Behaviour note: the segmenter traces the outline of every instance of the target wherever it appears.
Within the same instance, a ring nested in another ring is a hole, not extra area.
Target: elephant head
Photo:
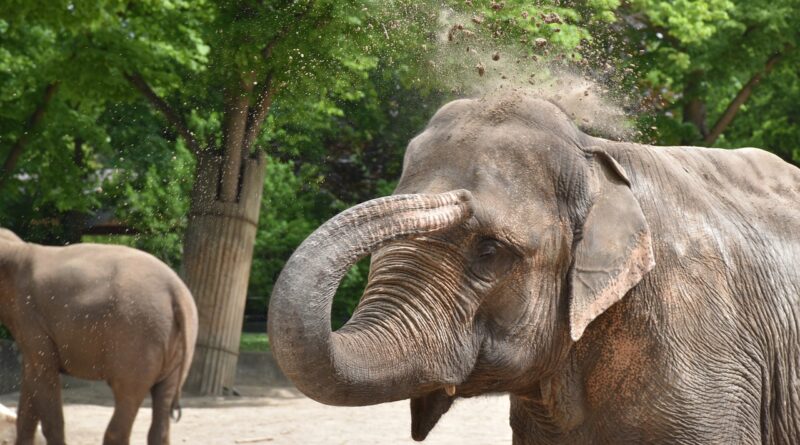
[[[273,292],[269,312],[269,333],[276,360],[289,378],[309,397],[332,405],[365,405],[412,398],[412,436],[421,441],[456,397],[499,391],[520,393],[554,372],[593,320],[621,298],[654,266],[649,228],[623,168],[602,147],[606,142],[581,133],[555,104],[535,98],[511,95],[488,99],[454,101],[438,111],[424,131],[410,142],[405,156],[403,173],[394,195],[357,205],[326,222],[298,248],[280,275]],[[342,328],[332,333],[330,319],[331,300],[343,275],[360,257],[373,254],[367,287],[350,321]]]

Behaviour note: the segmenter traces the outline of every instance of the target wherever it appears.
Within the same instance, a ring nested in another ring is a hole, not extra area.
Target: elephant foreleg
[[[16,424],[17,430],[16,445],[33,445],[36,428],[39,422],[39,418],[34,407],[33,400],[34,391],[32,390],[31,385],[27,385],[23,383],[21,389]]]
[[[42,431],[49,445],[65,445],[63,413],[62,407],[59,370],[55,362],[49,363],[25,359],[17,424],[17,445],[33,445],[37,422],[42,421]],[[42,354],[43,358],[50,354]]]

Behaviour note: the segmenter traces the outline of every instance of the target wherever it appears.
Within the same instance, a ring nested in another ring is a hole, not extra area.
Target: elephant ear
[[[448,396],[442,388],[420,397],[412,398],[410,402],[411,412],[411,426],[412,438],[416,441],[423,441],[438,422],[441,417],[448,411],[453,402],[454,397]]]
[[[571,283],[570,320],[570,333],[573,341],[578,341],[589,324],[611,306],[618,301],[632,288],[655,266],[650,230],[641,208],[630,187],[630,182],[624,169],[610,155],[599,149],[590,149],[592,169],[591,177],[593,193],[592,203],[582,227],[582,236],[576,245]]]

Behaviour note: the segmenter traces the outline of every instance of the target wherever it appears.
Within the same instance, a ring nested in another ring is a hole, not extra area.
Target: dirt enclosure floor
[[[328,407],[306,398],[292,388],[239,387],[242,397],[208,398],[185,397],[183,401],[183,417],[179,423],[172,423],[172,444],[256,444],[339,445],[406,444],[416,443],[410,437],[409,401],[358,408]],[[507,397],[495,396],[461,400],[445,415],[423,444],[430,445],[460,444],[471,445],[511,444],[511,432],[508,422],[509,401]],[[93,445],[101,443],[103,432],[112,414],[111,393],[105,385],[94,383],[64,390],[65,414],[67,440],[70,445]],[[150,421],[149,400],[140,411],[135,424],[131,444],[146,444],[146,436]],[[0,404],[16,408],[18,393],[0,395]]]

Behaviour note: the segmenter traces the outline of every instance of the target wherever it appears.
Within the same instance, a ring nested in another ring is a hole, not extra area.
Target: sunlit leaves
[[[645,0],[635,0],[622,7],[620,14],[631,28],[629,36],[632,51],[638,51],[638,76],[642,87],[652,95],[655,110],[660,116],[658,124],[661,142],[703,144],[702,135],[698,128],[689,133],[679,123],[687,118],[683,113],[683,107],[691,101],[702,103],[706,110],[705,127],[710,128],[750,79],[764,71],[769,60],[778,53],[784,57],[779,64],[791,64],[793,49],[797,44],[800,12],[794,0],[679,0],[668,2]],[[747,106],[731,124],[730,131],[742,135],[736,126],[751,128],[757,123],[748,121],[764,115],[752,111],[753,106],[764,106],[765,114],[772,111],[765,101],[758,98],[762,94],[769,96],[772,88],[789,89],[785,86],[776,85],[770,75],[755,88]],[[717,143],[727,145],[742,145],[748,142],[729,140],[723,135]],[[781,83],[797,75],[794,69],[795,74],[781,77]],[[778,150],[773,143],[762,147]]]
[[[720,27],[725,27],[730,19],[730,13],[735,5],[731,0],[677,0],[668,2],[653,0],[633,0],[631,3],[634,9],[645,11],[652,25],[668,30],[673,38],[685,45],[697,44],[712,37]]]

